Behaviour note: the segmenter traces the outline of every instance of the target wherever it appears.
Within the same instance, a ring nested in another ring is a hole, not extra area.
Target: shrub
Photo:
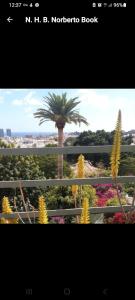
[[[104,221],[104,223],[109,224],[116,224],[114,223],[118,224],[116,223],[124,224],[125,222],[125,215],[124,217],[123,213],[115,213],[115,215],[111,218],[106,218]]]
[[[109,206],[119,206],[119,199],[117,197],[113,197],[113,198],[107,200],[106,205]],[[126,199],[122,198],[121,201],[122,205],[126,205]]]
[[[125,194],[126,192],[129,196],[133,197],[134,193],[135,186],[134,183],[126,183],[125,186],[124,191],[125,189]]]
[[[120,213],[115,213],[115,215],[111,218],[106,219],[105,218],[104,223],[109,224],[135,224],[135,210],[132,211],[127,213],[126,212],[125,217],[123,213],[119,212]]]
[[[95,205],[99,207],[106,206],[106,203],[107,199],[105,198],[99,198],[96,202],[95,204],[97,204]]]
[[[96,189],[94,188],[90,185],[88,186],[89,185],[85,185],[84,187],[83,185],[82,194],[83,198],[86,198],[84,197],[88,198],[89,202],[89,206],[93,206],[93,202],[94,204],[97,198],[96,193]]]
[[[56,217],[51,217],[51,219],[50,223],[55,224],[65,224],[65,222],[64,217],[54,216]]]
[[[133,177],[135,174],[135,157],[126,157],[126,158],[121,160],[120,168],[119,173],[119,175],[124,176],[132,175]]]
[[[54,186],[50,187],[46,190],[45,194],[47,206],[48,209],[53,209],[70,208],[74,208],[74,204],[73,199],[71,188],[70,186]]]

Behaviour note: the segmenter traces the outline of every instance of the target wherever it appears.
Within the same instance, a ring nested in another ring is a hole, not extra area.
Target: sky
[[[81,124],[81,126],[73,124],[65,126],[65,132],[81,131],[88,130],[94,131],[103,129],[107,131],[112,131],[115,127],[119,108],[121,109],[122,115],[122,130],[127,131],[131,129],[135,129],[135,89],[0,89],[0,128],[6,129],[10,127],[13,132],[58,132],[53,122],[46,122],[39,126],[39,120],[34,118],[33,114],[38,108],[43,107],[43,97],[47,96],[49,92],[54,93],[60,95],[65,92],[67,93],[67,98],[78,97],[80,103],[77,107],[79,111],[79,113],[85,117],[89,123],[88,126]]]

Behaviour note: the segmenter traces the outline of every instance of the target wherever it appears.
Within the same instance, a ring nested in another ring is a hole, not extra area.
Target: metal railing
[[[82,208],[74,208],[72,209],[63,209],[51,210],[47,210],[47,213],[49,217],[54,217],[59,216],[59,217],[75,216],[80,215],[82,211]],[[110,206],[106,207],[91,207],[89,210],[91,215],[92,214],[108,214],[119,212],[121,211],[121,207],[119,206]],[[10,214],[4,214],[0,213],[0,218],[6,218],[11,219],[18,218],[19,216],[23,219],[27,219],[28,217],[28,213],[30,218],[38,218],[38,211],[30,211],[28,212],[19,212],[19,215],[17,212]],[[134,208],[130,205],[124,205],[124,211],[127,212],[133,209]],[[135,209],[135,206],[134,207]]]
[[[43,156],[49,154],[83,154],[87,153],[91,154],[98,153],[110,153],[112,149],[112,145],[107,145],[103,146],[84,146],[62,147],[56,147],[34,148],[0,148],[0,155],[7,156],[18,155],[24,155],[22,156],[31,155],[36,155]],[[80,179],[79,178],[71,179],[57,179],[35,180],[21,180],[22,187],[38,187],[43,188],[49,186],[61,185],[59,186],[67,185],[71,185],[75,184],[80,185],[85,185],[102,184],[113,183],[111,176],[109,177],[96,177]],[[48,210],[48,216],[67,216],[80,215],[82,210],[81,208],[75,208],[73,209],[68,209]],[[107,213],[111,213],[121,211],[121,206],[109,207],[91,207],[89,211],[93,214]],[[13,181],[0,181],[0,188],[13,188],[11,189],[19,188],[20,181],[18,179]],[[135,176],[118,176],[118,183],[135,182]],[[121,152],[130,152],[135,153],[135,145],[121,145]],[[4,217],[13,218],[18,214],[14,213]],[[19,212],[23,219],[26,217],[27,213],[23,212]],[[34,212],[36,213],[30,212],[29,213],[31,217],[35,214],[35,216],[38,216],[38,211]],[[124,206],[126,211],[130,210],[132,206],[128,205]],[[0,218],[5,215],[0,214]]]

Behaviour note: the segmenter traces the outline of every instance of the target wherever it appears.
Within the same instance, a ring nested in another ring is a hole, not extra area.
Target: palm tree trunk
[[[59,155],[58,156],[58,178],[62,179],[63,177],[63,154]],[[63,128],[58,128],[58,147],[63,147],[63,141],[64,137],[63,132]]]

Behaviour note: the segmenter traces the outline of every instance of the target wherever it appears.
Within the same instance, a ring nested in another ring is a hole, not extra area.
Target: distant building
[[[9,137],[11,137],[11,129],[7,129],[6,131],[6,135]]]
[[[4,137],[4,130],[2,129],[0,129],[0,137]]]
[[[28,135],[30,134],[26,135],[25,134],[25,138],[33,138],[33,135]]]

